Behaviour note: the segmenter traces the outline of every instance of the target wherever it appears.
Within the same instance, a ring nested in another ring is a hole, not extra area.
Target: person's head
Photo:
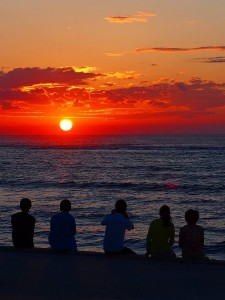
[[[31,202],[31,200],[27,198],[22,198],[20,202],[20,207],[23,212],[29,212],[30,209],[32,205]]]
[[[185,214],[185,219],[188,225],[194,225],[198,222],[199,218],[199,214],[197,210],[190,209],[186,211]]]
[[[169,215],[170,217],[170,208],[166,205],[162,205],[164,206],[161,206],[159,211],[159,215],[162,217],[166,215],[167,217]]]
[[[71,209],[71,202],[69,200],[65,199],[66,200],[62,200],[60,204],[60,211],[63,212],[69,212]]]
[[[126,203],[124,200],[120,199],[121,200],[117,200],[115,204],[115,208],[116,212],[123,214],[126,213],[127,204]]]
[[[160,218],[163,220],[163,225],[165,226],[169,226],[171,223],[170,209],[167,205],[163,205],[163,207],[162,205],[159,211]]]

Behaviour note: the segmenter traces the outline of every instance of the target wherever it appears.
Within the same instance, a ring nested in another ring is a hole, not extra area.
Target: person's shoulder
[[[115,222],[113,221],[118,220],[118,218],[120,218],[119,214],[115,213],[113,213],[105,215],[104,220],[106,222]]]
[[[126,217],[120,213],[117,213],[112,215],[116,216],[114,217],[121,221],[126,223],[130,223],[131,222],[128,217]]]
[[[36,222],[36,218],[32,215],[28,214],[28,215],[30,219],[31,220],[35,222]]]
[[[75,219],[72,214],[71,214],[68,212],[62,212],[58,213],[56,217],[61,219],[62,220],[75,220]]]
[[[181,233],[183,231],[188,230],[188,225],[187,224],[185,225],[181,227],[180,228]]]
[[[108,219],[113,218],[115,214],[108,214],[104,216],[104,219]]]
[[[61,212],[56,212],[58,213],[54,213],[51,218],[51,220],[53,220],[59,218],[60,218],[61,214]]]
[[[21,215],[21,212],[18,212],[13,214],[12,213],[11,218],[15,218]]]
[[[103,220],[108,221],[113,220],[117,218],[116,213],[109,213],[111,214],[106,214],[103,218]]]
[[[110,215],[105,215],[102,220],[101,223],[101,225],[105,226],[106,225],[107,225],[109,219],[108,216]]]
[[[11,218],[12,220],[19,219],[23,218],[23,214],[24,216],[23,212],[18,212],[13,214],[12,213]]]
[[[129,220],[125,218],[122,214],[118,213],[110,213],[112,214],[107,214],[104,219],[106,223],[107,222],[126,222]]]
[[[74,216],[72,214],[68,213],[67,216],[69,219],[74,220],[75,220]]]
[[[197,230],[202,231],[204,231],[204,228],[202,226],[195,224],[197,225],[195,225]]]
[[[30,220],[28,221],[35,222],[36,221],[35,217],[28,213],[21,212],[20,217],[25,220]]]
[[[155,219],[149,224],[152,226],[157,225],[162,223],[160,218],[156,219]]]

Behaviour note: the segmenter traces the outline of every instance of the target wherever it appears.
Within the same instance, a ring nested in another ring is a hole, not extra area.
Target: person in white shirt
[[[126,212],[127,206],[126,202],[121,199],[116,202],[114,210],[102,220],[101,225],[106,226],[105,232],[103,249],[106,254],[136,254],[135,252],[128,248],[124,246],[125,231],[128,230],[132,230],[134,227],[133,223],[130,221]]]

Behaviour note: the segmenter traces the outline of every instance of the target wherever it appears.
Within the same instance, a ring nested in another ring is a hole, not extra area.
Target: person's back
[[[76,225],[74,217],[68,212],[71,210],[71,204],[69,200],[63,200],[60,204],[60,208],[61,212],[58,213],[51,217],[50,226],[49,243],[52,249],[60,251],[65,251],[70,250],[77,251],[77,247],[75,238],[76,230]]]
[[[199,215],[197,211],[191,209],[185,212],[185,219],[187,223],[188,224],[180,228],[179,237],[179,245],[182,250],[182,257],[185,259],[205,259],[205,255],[203,250],[204,244],[204,231],[202,227],[196,224],[199,218]]]
[[[126,230],[130,230],[134,228],[134,227],[133,223],[129,220],[127,215],[126,212],[126,202],[123,200],[118,200],[116,203],[115,207],[117,207],[112,212],[112,213],[106,216],[101,223],[101,225],[106,226],[105,233],[103,249],[104,249],[105,253],[110,254],[134,254],[134,252],[130,249],[126,247],[124,247],[124,242],[125,234]]]
[[[175,257],[175,255],[171,248],[174,242],[175,232],[174,226],[172,222],[171,223],[170,211],[169,207],[167,205],[163,205],[160,209],[160,218],[153,220],[150,224],[146,239],[146,253],[147,257],[149,254],[154,258],[164,258]]]
[[[107,251],[119,251],[123,249],[124,247],[124,243],[125,231],[133,229],[133,224],[127,219],[122,215],[118,213],[114,213],[114,214],[107,215],[103,221],[102,220],[101,224],[106,226],[104,242],[104,250]]]
[[[28,213],[30,208],[31,208],[31,201],[27,198],[23,198],[20,203],[20,207],[22,211],[14,214],[11,216],[12,232],[12,238],[14,247],[19,248],[33,248],[34,246],[33,240],[35,224],[36,221],[35,218]]]
[[[174,227],[172,223],[168,226],[164,226],[163,223],[162,219],[158,218],[160,219],[156,219],[151,222],[149,230],[147,240],[149,236],[150,240],[151,238],[151,252],[154,253],[160,253],[170,251],[171,247],[170,238],[174,237]]]

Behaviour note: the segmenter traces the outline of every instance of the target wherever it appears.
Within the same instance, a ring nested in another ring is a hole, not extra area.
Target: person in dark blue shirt
[[[75,238],[76,232],[76,225],[74,217],[69,213],[71,209],[71,202],[68,200],[62,200],[60,204],[60,212],[52,216],[50,223],[49,243],[52,249],[58,251],[77,251],[77,247]]]

